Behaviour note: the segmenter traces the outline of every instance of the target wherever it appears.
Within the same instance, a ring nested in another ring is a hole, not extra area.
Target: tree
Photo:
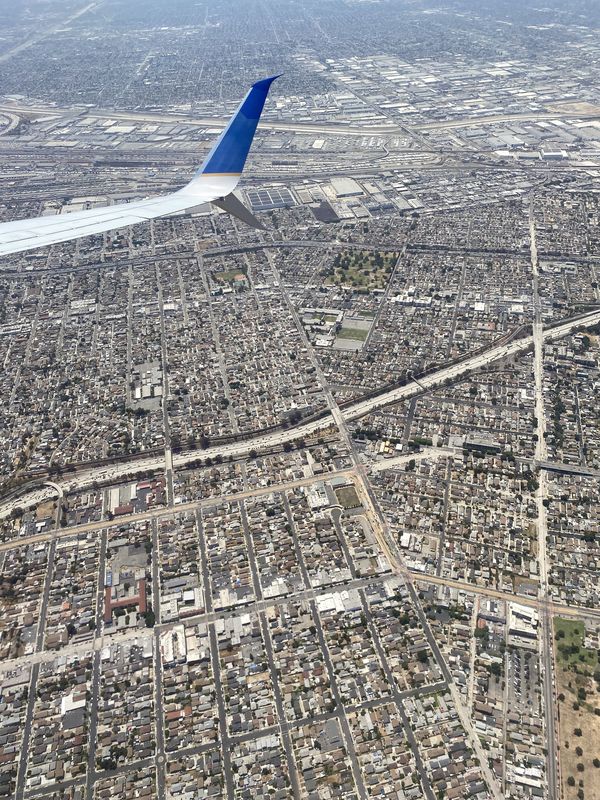
[[[289,422],[292,424],[296,424],[300,421],[302,417],[302,413],[300,409],[295,408],[290,411],[289,417]]]

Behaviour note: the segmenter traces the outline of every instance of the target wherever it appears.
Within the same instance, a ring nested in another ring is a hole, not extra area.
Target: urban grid
[[[237,195],[266,226],[258,231],[209,204],[143,224],[0,258],[0,796],[17,800],[368,800],[504,800],[599,800],[600,788],[600,4],[587,0],[445,0],[25,0],[0,2],[0,221],[73,212],[173,191],[187,183],[251,83],[282,72],[271,91]]]

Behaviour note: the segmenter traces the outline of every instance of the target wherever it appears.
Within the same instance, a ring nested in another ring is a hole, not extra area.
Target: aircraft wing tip
[[[274,81],[283,76],[283,72],[275,75],[261,79],[253,84],[253,87],[262,85],[267,89]]]
[[[197,174],[232,174],[239,175],[242,171],[260,118],[269,92],[270,86],[281,75],[275,75],[264,79],[253,84],[206,158]]]

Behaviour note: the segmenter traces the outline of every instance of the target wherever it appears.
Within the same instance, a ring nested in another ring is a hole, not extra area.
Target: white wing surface
[[[236,199],[227,200],[239,181],[270,86],[276,76],[258,82],[253,85],[191,181],[181,189],[172,193],[143,200],[63,214],[0,223],[0,255],[11,254],[145,222],[151,219],[166,216],[192,208],[206,202],[220,201],[218,206],[235,213],[240,204]],[[242,205],[239,216],[246,222],[262,227]]]

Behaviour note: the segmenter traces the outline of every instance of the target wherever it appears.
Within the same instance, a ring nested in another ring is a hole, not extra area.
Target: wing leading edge
[[[239,182],[271,84],[279,75],[256,82],[250,89],[191,181],[181,189],[172,193],[142,200],[59,215],[17,220],[0,224],[0,255],[11,254],[124,227],[186,210],[207,202],[214,202],[217,206],[238,216],[247,224],[263,227],[243,205],[231,194]]]

